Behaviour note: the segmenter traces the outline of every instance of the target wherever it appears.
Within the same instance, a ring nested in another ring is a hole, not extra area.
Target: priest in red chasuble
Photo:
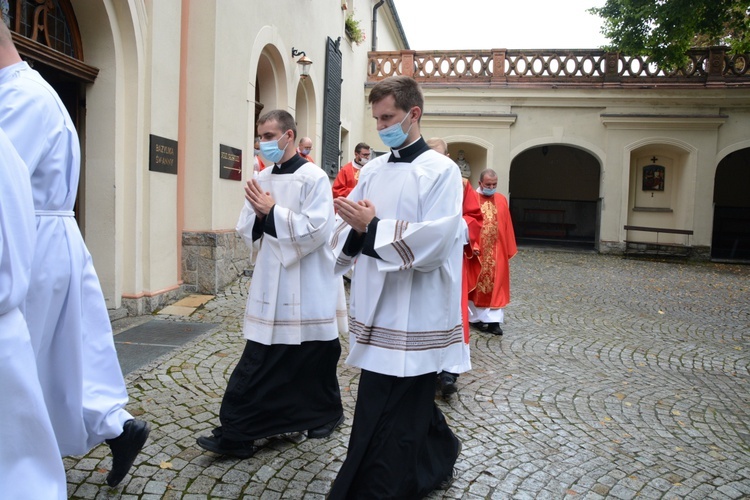
[[[518,252],[507,200],[502,194],[496,192],[498,179],[496,173],[488,168],[480,174],[478,193],[483,220],[483,224],[479,243],[481,265],[474,290],[468,294],[469,320],[475,327],[496,335],[503,335],[500,324],[504,322],[504,308],[510,301],[510,277],[509,260]]]
[[[354,155],[354,160],[343,166],[340,170],[332,186],[333,198],[346,197],[355,187],[359,179],[360,169],[370,160],[371,154],[371,148],[365,143],[359,143],[355,146]]]
[[[476,284],[476,279],[479,273],[479,241],[483,219],[479,203],[478,195],[474,190],[467,178],[462,178],[463,186],[463,196],[462,213],[464,221],[464,240],[462,270],[462,283],[461,306],[464,342],[469,344],[469,328],[468,295],[474,288]],[[443,397],[446,398],[457,391],[456,382],[459,375],[451,371],[443,371],[438,374],[438,383]],[[438,137],[433,137],[426,141],[429,147],[439,153],[449,157],[447,142]]]

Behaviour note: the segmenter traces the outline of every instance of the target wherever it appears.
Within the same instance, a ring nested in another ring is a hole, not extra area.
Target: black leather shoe
[[[488,324],[480,321],[476,322],[470,323],[471,327],[481,331],[486,331],[488,327]]]
[[[204,449],[220,455],[225,455],[243,459],[252,457],[257,452],[259,448],[255,446],[253,441],[230,441],[226,439],[213,436],[200,436],[197,440],[197,444]]]
[[[110,446],[113,458],[112,461],[112,468],[106,479],[107,484],[111,487],[117,486],[125,477],[133,464],[136,457],[143,447],[147,439],[150,432],[149,426],[145,421],[134,419],[130,419],[124,423],[121,435],[116,438],[106,440],[106,443]]]
[[[500,326],[498,322],[493,322],[495,323],[491,323],[487,324],[487,333],[488,333],[496,335],[501,336],[503,335],[503,331]]]
[[[453,375],[446,373],[441,373],[439,377],[441,389],[441,391],[443,398],[446,398],[453,394],[457,392],[456,381],[455,377]]]
[[[308,430],[307,433],[308,438],[318,439],[327,437],[331,435],[335,429],[343,423],[345,418],[343,412],[339,417],[317,428]]]

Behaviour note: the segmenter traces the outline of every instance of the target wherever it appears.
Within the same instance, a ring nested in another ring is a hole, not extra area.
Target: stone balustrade
[[[368,83],[374,83],[386,77],[401,74],[411,76],[424,85],[463,85],[522,87],[544,86],[551,87],[670,87],[750,87],[750,54],[729,55],[726,47],[703,48],[688,51],[689,61],[684,67],[669,71],[648,62],[646,57],[586,49],[516,50],[499,49],[481,50],[416,51],[412,50],[368,52]]]

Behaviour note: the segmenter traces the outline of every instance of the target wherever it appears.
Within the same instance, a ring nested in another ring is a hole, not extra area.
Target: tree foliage
[[[607,0],[603,7],[588,10],[604,19],[602,33],[612,42],[605,49],[635,55],[648,56],[651,61],[664,68],[681,67],[687,60],[686,52],[691,48],[724,45],[729,47],[732,53],[750,53],[750,0]]]

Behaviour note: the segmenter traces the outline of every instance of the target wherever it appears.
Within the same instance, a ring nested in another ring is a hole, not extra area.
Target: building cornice
[[[422,114],[422,120],[428,124],[440,123],[441,125],[450,124],[455,124],[458,126],[466,126],[467,124],[475,126],[485,126],[504,128],[508,128],[516,122],[518,115],[511,113],[461,113],[439,112],[430,112]]]
[[[682,129],[705,130],[716,129],[726,122],[729,116],[721,114],[712,115],[692,114],[655,114],[635,113],[631,114],[621,113],[602,113],[600,116],[602,124],[611,129]]]

